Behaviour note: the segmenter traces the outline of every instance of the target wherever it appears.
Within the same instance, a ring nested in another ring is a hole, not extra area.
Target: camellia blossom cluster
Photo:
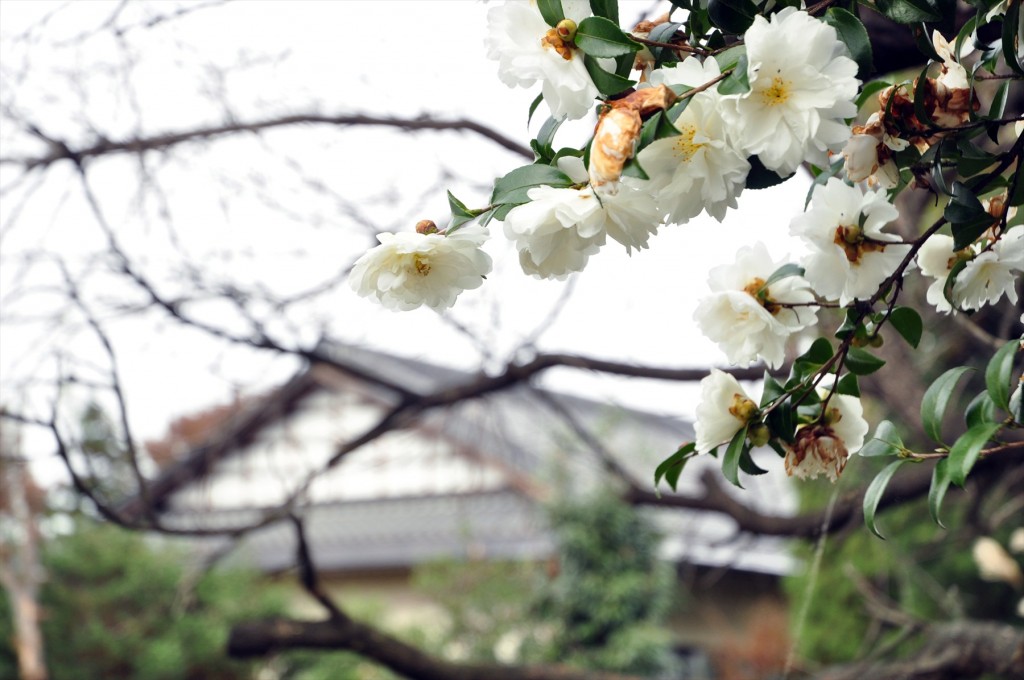
[[[533,144],[536,161],[497,180],[487,207],[472,210],[450,195],[453,218],[446,229],[380,235],[381,244],[360,258],[349,277],[352,288],[391,309],[448,308],[463,291],[479,287],[492,262],[483,250],[488,226],[495,225],[515,246],[523,272],[537,278],[562,279],[579,272],[611,240],[632,251],[644,249],[663,225],[684,225],[704,213],[721,223],[744,191],[772,186],[809,164],[816,177],[805,210],[791,218],[790,231],[804,249],[794,260],[775,260],[763,243],[740,246],[733,263],[714,267],[694,315],[697,325],[735,367],[759,362],[778,370],[826,306],[847,310],[847,323],[836,334],[840,350],[821,337],[794,363],[785,385],[774,383],[763,404],[755,403],[732,374],[714,369],[702,382],[692,453],[708,453],[728,444],[727,469],[754,469],[749,448],[769,445],[783,458],[786,473],[805,480],[823,476],[835,482],[851,456],[864,446],[867,431],[855,378],[884,364],[863,348],[880,345],[879,327],[908,315],[895,306],[906,276],[916,266],[930,284],[926,299],[941,311],[976,310],[1006,298],[1015,304],[1024,263],[1024,235],[1007,192],[984,198],[995,185],[975,196],[966,184],[942,187],[952,138],[978,117],[980,102],[962,57],[939,31],[932,34],[933,65],[915,80],[872,86],[878,108],[857,124],[861,75],[870,69],[870,48],[856,48],[859,20],[844,9],[816,7],[828,20],[793,7],[769,8],[766,16],[747,17],[739,41],[695,37],[668,15],[622,32],[605,4],[573,0],[538,2],[512,0],[489,10],[485,42],[500,79],[511,87],[541,87],[529,115],[542,103],[550,115]],[[906,234],[893,199],[906,188],[938,189],[950,197],[945,213],[952,235],[933,227],[920,237]],[[553,144],[559,125],[592,115],[596,120],[589,143],[578,149]],[[963,156],[983,170],[996,165],[980,147]],[[915,346],[921,335],[905,320],[900,333]],[[992,139],[1006,121],[989,122]],[[934,164],[931,180],[923,164]]]

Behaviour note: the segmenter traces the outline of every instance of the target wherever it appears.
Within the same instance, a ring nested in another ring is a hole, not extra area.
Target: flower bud
[[[766,445],[771,437],[771,433],[768,427],[763,423],[757,423],[749,427],[748,434],[748,438],[752,446],[757,447]]]
[[[555,30],[559,38],[564,42],[571,42],[574,40],[577,30],[577,23],[570,19],[563,19],[556,25]]]
[[[879,334],[875,334],[877,335],[872,336],[869,343],[871,347],[877,348],[881,347],[884,343],[884,338]]]
[[[438,233],[439,231],[435,223],[431,220],[422,220],[417,223],[415,228],[416,232],[425,235]]]

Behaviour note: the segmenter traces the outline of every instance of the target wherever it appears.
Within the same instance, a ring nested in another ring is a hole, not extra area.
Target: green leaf
[[[875,523],[875,516],[886,487],[894,474],[901,465],[907,461],[897,460],[886,466],[874,479],[866,490],[863,501],[863,509],[866,525],[876,536],[884,540],[884,536],[878,530]]]
[[[622,171],[621,176],[626,177],[631,177],[642,180],[650,180],[649,176],[640,164],[635,156],[629,159],[624,165]]]
[[[678,479],[688,460],[696,455],[695,443],[691,442],[686,444],[681,447],[674,453],[657,466],[654,475],[654,486],[657,487],[663,478],[674,492],[677,487]]]
[[[596,58],[585,53],[584,58],[584,64],[595,86],[601,94],[608,96],[613,96],[633,86],[636,82],[629,79],[607,71],[601,67]]]
[[[747,159],[751,167],[746,180],[746,189],[752,190],[756,190],[768,188],[778,185],[786,181],[795,175],[795,173],[786,176],[782,176],[775,172],[766,168],[757,156],[750,156]]]
[[[925,106],[927,98],[927,90],[929,65],[926,65],[919,74],[914,90],[913,105],[915,115],[922,124],[931,126],[935,124]]]
[[[675,34],[683,25],[681,22],[665,22],[655,27],[650,33],[648,37],[650,41],[666,43],[671,42]],[[663,47],[650,46],[649,48],[652,54],[655,58],[655,66],[657,67],[668,61],[675,61],[677,58],[671,49]]]
[[[717,92],[724,95],[731,94],[742,94],[750,91],[747,54],[743,53],[739,58],[731,74],[718,84]]]
[[[852,373],[846,373],[838,382],[836,390],[838,394],[860,398],[860,393],[857,376]]]
[[[543,94],[541,93],[534,99],[529,108],[527,126],[530,123],[535,112],[539,105],[543,100]]]
[[[885,365],[885,361],[875,356],[866,350],[859,348],[851,348],[847,355],[845,363],[846,368],[852,373],[856,375],[867,375],[876,371]]]
[[[577,47],[590,56],[600,58],[610,58],[639,51],[643,46],[629,37],[616,24],[601,16],[592,16],[583,20],[578,26],[574,41]]]
[[[594,15],[608,19],[616,25],[619,23],[618,0],[590,0],[590,6]]]
[[[1002,83],[993,98],[987,117],[993,120],[1001,118],[1004,114],[1009,92],[1010,81],[1008,80]],[[988,130],[988,134],[994,143],[999,144],[998,136],[999,126],[993,124]]]
[[[920,315],[914,309],[907,307],[896,307],[889,316],[889,321],[893,327],[912,347],[917,348],[921,339],[923,332],[923,322]]]
[[[987,391],[979,393],[970,403],[965,410],[965,421],[968,429],[987,422],[996,422],[996,406]]]
[[[871,96],[876,94],[886,88],[891,86],[891,83],[885,80],[875,80],[865,84],[862,89],[856,100],[857,109],[861,109]]]
[[[840,40],[845,44],[854,60],[858,65],[858,78],[863,80],[874,71],[872,49],[868,34],[864,26],[858,18],[847,10],[837,7],[832,7],[825,13],[824,21],[835,29]]]
[[[928,22],[941,20],[942,14],[934,0],[876,0],[875,5],[880,12],[890,19],[899,23],[909,24],[917,22]]]
[[[826,338],[818,337],[804,354],[800,356],[794,361],[792,369],[793,375],[802,378],[816,372],[824,364],[832,358],[833,352],[831,344]]]
[[[471,210],[462,202],[458,199],[449,190],[447,194],[452,217],[452,221],[446,231],[450,233],[462,225],[474,219],[485,211],[481,210]]]
[[[965,374],[973,369],[966,367],[956,367],[948,370],[933,382],[926,391],[923,397],[921,405],[921,414],[924,430],[929,437],[938,443],[942,443],[941,427],[947,407],[958,382]]]
[[[943,286],[943,294],[945,299],[951,304],[954,309],[959,309],[959,306],[953,298],[952,293],[957,277],[966,267],[968,261],[958,259],[947,276]]]
[[[658,111],[642,124],[640,139],[636,149],[636,153],[645,148],[655,141],[679,135],[680,131],[671,123],[663,111]]]
[[[1002,423],[994,423],[990,422],[977,425],[969,429],[959,437],[950,449],[948,457],[948,471],[952,482],[962,487],[968,474],[975,464],[986,442],[1002,427]]]
[[[893,423],[887,420],[883,420],[879,424],[876,429],[874,436],[860,449],[859,455],[865,457],[874,457],[891,455],[904,448],[904,444]]]
[[[1020,22],[1021,2],[1009,2],[1003,20],[1002,45],[1004,57],[1008,66],[1019,74],[1024,75],[1024,66],[1017,55],[1017,44],[1021,40],[1020,31]]]
[[[538,157],[546,162],[550,161],[554,153],[552,145],[556,132],[564,121],[564,119],[557,119],[553,117],[549,117],[542,126],[538,133],[536,138],[531,145]]]
[[[738,475],[740,467],[740,460],[745,449],[746,439],[748,427],[744,426],[741,430],[736,433],[728,445],[722,464],[723,473],[727,480],[739,488],[743,488],[739,481]]]
[[[729,48],[718,54],[713,57],[719,66],[721,73],[733,68],[738,67],[741,61],[743,64],[742,69],[745,73],[747,61],[745,60],[746,52],[746,46],[741,43]]]
[[[928,504],[930,514],[934,522],[945,529],[945,525],[941,522],[940,515],[941,505],[951,482],[948,470],[948,459],[944,458],[939,460],[934,468],[928,496]]]
[[[952,190],[952,196],[943,213],[944,218],[950,222],[954,241],[954,249],[959,250],[966,247],[975,241],[993,222],[993,218],[984,208],[980,201],[968,187],[960,182],[954,182]]]
[[[751,26],[758,11],[757,6],[750,0],[708,0],[707,7],[707,13],[713,25],[728,33],[735,35],[741,35]]]
[[[803,268],[793,263],[788,263],[781,266],[772,273],[762,286],[762,290],[767,288],[774,283],[784,279],[796,276],[803,276],[805,272]]]
[[[548,25],[554,27],[565,18],[564,12],[562,6],[561,0],[537,0],[538,8],[543,18]]]
[[[521,204],[530,200],[527,194],[528,190],[534,187],[544,185],[556,187],[567,187],[572,184],[572,180],[558,169],[549,165],[534,164],[515,169],[496,181],[490,201],[491,205],[508,204]]]
[[[739,467],[744,473],[755,476],[759,475],[766,474],[768,471],[759,467],[753,460],[749,447],[744,447],[739,462]]]
[[[998,350],[988,363],[985,373],[985,379],[987,391],[994,403],[1004,410],[1008,410],[1009,406],[1010,386],[1015,355],[1021,346],[1018,340],[1011,340]]]

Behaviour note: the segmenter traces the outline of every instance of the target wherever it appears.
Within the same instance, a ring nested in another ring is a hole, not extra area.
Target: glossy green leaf
[[[940,518],[941,505],[951,483],[950,477],[948,471],[948,459],[944,458],[936,463],[933,473],[928,495],[928,501],[929,511],[932,518],[938,525],[945,528]]]
[[[942,443],[941,427],[947,408],[957,384],[962,377],[972,369],[968,367],[956,367],[948,370],[933,382],[926,391],[922,399],[921,410],[922,424],[927,435],[936,442]]]
[[[743,53],[739,58],[730,75],[720,82],[717,89],[719,93],[724,95],[731,94],[743,94],[750,91],[747,54]]]
[[[880,369],[886,362],[862,348],[851,348],[846,356],[845,367],[852,373],[858,375],[868,375]]]
[[[884,540],[884,536],[880,532],[876,526],[875,518],[878,507],[884,493],[885,489],[892,477],[905,460],[897,460],[886,466],[873,480],[865,492],[863,503],[863,509],[866,526],[878,537]]]
[[[608,96],[612,96],[620,93],[634,85],[635,81],[629,79],[610,72],[601,67],[596,58],[588,54],[584,54],[584,65],[588,72],[595,86],[601,94]]]
[[[543,18],[548,25],[554,27],[565,18],[561,0],[537,0],[537,6]]]
[[[889,321],[893,327],[912,347],[917,348],[923,333],[923,322],[918,312],[910,307],[896,307],[889,316]]]
[[[656,489],[662,479],[675,491],[677,487],[678,479],[689,459],[696,455],[695,443],[691,442],[686,444],[681,447],[674,453],[657,466],[654,475],[654,485]]]
[[[622,171],[621,176],[626,177],[632,177],[641,180],[649,180],[650,178],[635,156],[629,159],[624,165]]]
[[[886,88],[891,86],[891,83],[885,80],[875,80],[865,84],[862,89],[856,100],[856,104],[859,109],[874,95]]]
[[[927,22],[940,20],[942,15],[934,0],[876,0],[875,4],[878,10],[888,18],[899,23],[909,24],[917,22]]]
[[[758,11],[757,6],[750,0],[708,0],[707,7],[707,13],[713,25],[728,33],[735,35],[741,35],[751,26]]]
[[[1001,118],[1004,114],[1007,102],[1009,91],[1010,81],[1008,80],[1001,84],[993,98],[987,117],[993,120]],[[998,134],[1000,127],[999,125],[992,125],[987,131],[990,138],[994,143],[999,144]]]
[[[1020,347],[1019,340],[1011,340],[998,350],[988,363],[985,373],[985,379],[987,391],[993,402],[1004,410],[1008,410],[1014,359]]]
[[[848,11],[839,7],[832,7],[824,14],[824,21],[835,29],[841,42],[845,44],[849,51],[851,56],[858,65],[858,78],[863,80],[874,71],[872,49],[868,34],[864,26],[858,18]]]
[[[1002,423],[993,423],[989,422],[976,425],[959,437],[950,449],[948,457],[948,471],[952,482],[962,487],[968,474],[975,464],[986,442],[1002,427]]]
[[[859,398],[860,394],[858,379],[856,375],[852,373],[846,373],[838,382],[836,389],[837,393],[843,395],[851,396]]]
[[[803,268],[796,264],[792,263],[788,263],[781,266],[773,272],[765,282],[761,288],[764,289],[781,280],[796,276],[803,276],[805,272]]]
[[[1022,40],[1020,22],[1021,2],[1009,2],[1003,20],[1002,43],[1003,53],[1008,66],[1019,74],[1024,75],[1024,65],[1018,56],[1017,51],[1018,42]]]
[[[447,234],[455,231],[464,224],[475,219],[485,211],[481,210],[471,210],[461,201],[449,191],[447,193],[452,219],[446,230]]]
[[[726,479],[737,487],[743,488],[739,481],[740,460],[746,447],[747,425],[734,435],[727,448],[722,465],[723,473]]]
[[[679,29],[684,25],[679,22],[665,22],[655,27],[650,33],[648,37],[651,41],[665,43],[670,43]],[[677,58],[675,53],[669,48],[652,46],[649,48],[655,59],[655,66],[659,66],[668,61],[675,61]]]
[[[490,202],[492,205],[505,204],[518,204],[530,201],[527,193],[531,188],[544,185],[556,187],[567,187],[572,184],[572,180],[562,172],[553,166],[541,164],[534,164],[515,169],[496,181]]]
[[[725,50],[714,57],[722,72],[738,66],[741,60],[745,58],[746,54],[746,46],[743,44],[738,44]],[[743,70],[746,71],[746,61],[744,60]]]
[[[943,213],[944,218],[949,221],[954,239],[954,249],[959,250],[966,247],[972,243],[991,225],[993,220],[974,193],[964,184],[960,182],[953,182],[952,195]]]
[[[758,466],[751,456],[751,452],[749,447],[744,447],[739,460],[739,468],[745,473],[754,476],[765,474],[769,471]]]
[[[528,115],[527,126],[532,120],[532,118],[536,110],[540,104],[543,100],[543,94],[541,93],[533,100],[529,108]]]
[[[968,428],[970,428],[988,422],[996,422],[996,406],[987,391],[980,393],[970,402],[965,411],[965,422]]]
[[[597,16],[592,16],[585,19],[578,25],[574,41],[577,47],[590,56],[600,58],[609,58],[632,53],[638,51],[642,48],[641,44],[633,40],[620,29],[618,25],[603,17]]]
[[[606,18],[618,26],[619,21],[618,0],[590,0],[590,6],[594,15]]]
[[[658,111],[647,120],[642,126],[640,138],[636,153],[645,148],[653,142],[662,139],[678,136],[680,132],[669,120],[664,112]]]
[[[893,423],[887,420],[883,420],[878,425],[872,438],[859,450],[859,455],[865,457],[873,457],[893,455],[904,448],[904,444]]]

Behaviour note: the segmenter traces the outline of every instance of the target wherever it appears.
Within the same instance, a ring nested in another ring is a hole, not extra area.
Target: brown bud
[[[422,220],[417,223],[415,228],[416,232],[424,235],[438,233],[439,231],[435,223],[431,220]]]

